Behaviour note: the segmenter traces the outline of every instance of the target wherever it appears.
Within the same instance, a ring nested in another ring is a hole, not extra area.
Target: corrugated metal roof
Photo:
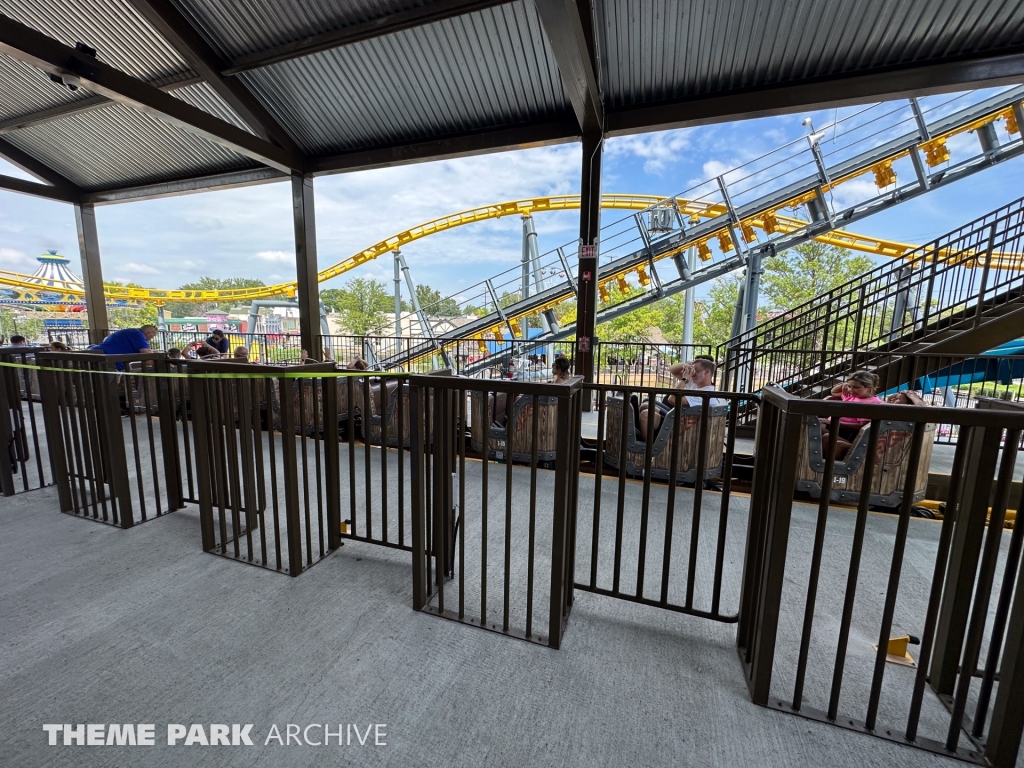
[[[882,67],[992,53],[1024,44],[1024,3],[1010,0],[595,0],[602,87],[609,112],[636,105],[866,71]],[[532,0],[518,1],[242,73],[239,77],[308,155],[315,156],[561,119],[573,114]],[[126,108],[113,106],[4,134],[11,141],[84,186],[95,189],[254,166],[239,155]],[[225,61],[311,35],[381,18],[393,12],[428,4],[423,0],[173,0]],[[96,48],[102,61],[149,82],[188,71],[185,60],[136,13],[128,0],[0,0],[0,11],[71,46],[78,40]],[[83,98],[49,82],[44,75],[0,55],[0,121]],[[203,84],[176,92],[179,98],[240,127],[247,128],[212,89]]]
[[[82,90],[72,93],[67,88],[51,82],[45,73],[33,67],[0,54],[0,121],[13,117],[19,117],[27,113],[87,98],[90,94]]]
[[[88,190],[102,189],[244,168],[255,167],[250,159],[124,106],[113,104],[108,107],[42,124],[7,134],[8,141]]]
[[[171,91],[171,95],[189,104],[251,133],[255,133],[250,128],[206,82]]]
[[[97,59],[122,71],[145,80],[150,80],[188,70],[186,62],[125,0],[6,0],[0,0],[0,12],[73,48],[76,42],[81,42],[97,50]]]
[[[391,142],[433,138],[485,127],[508,125],[572,114],[532,0],[497,7],[244,73],[244,81],[307,153],[325,154]]]
[[[429,0],[261,0],[257,2],[225,2],[221,0],[173,0],[174,3],[202,34],[209,44],[226,60],[304,38],[310,35],[329,32],[359,23],[378,19],[395,12],[431,4]]]
[[[613,108],[812,78],[834,76],[848,72],[990,51],[1019,45],[1024,34],[1024,5],[1017,0],[966,1],[960,0],[690,0],[597,0],[597,32],[606,105]]]

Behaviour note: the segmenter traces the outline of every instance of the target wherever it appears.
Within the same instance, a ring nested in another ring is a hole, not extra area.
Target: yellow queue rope
[[[158,378],[215,379],[315,378],[357,378],[364,377],[375,378],[409,376],[409,372],[352,371],[331,371],[302,373],[298,372],[264,373],[169,373],[95,370],[91,369],[65,368],[27,364],[0,362],[0,367],[71,373],[106,374],[121,376],[132,376]]]

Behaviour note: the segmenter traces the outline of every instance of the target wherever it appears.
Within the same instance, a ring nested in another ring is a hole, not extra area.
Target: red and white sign
[[[581,259],[588,258],[597,258],[597,244],[592,244],[590,245],[580,245],[578,257]]]
[[[588,270],[584,270],[582,274],[581,278],[583,282],[590,282],[592,278],[592,273]]]
[[[588,352],[590,349],[590,337],[579,337],[577,345],[579,352],[584,353]]]

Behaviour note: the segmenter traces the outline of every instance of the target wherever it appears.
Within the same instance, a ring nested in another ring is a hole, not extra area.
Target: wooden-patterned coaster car
[[[29,369],[11,368],[10,372],[11,380],[16,380],[19,393],[22,400],[40,401],[40,390],[37,370],[33,368]],[[12,347],[0,350],[0,361],[17,365],[36,365],[34,354],[26,351],[24,347]]]
[[[291,408],[295,434],[303,434],[311,436],[323,433],[325,429],[323,414],[324,408],[322,386],[339,386],[335,383],[344,379],[321,379],[315,378],[318,372],[324,371],[323,364],[317,364],[315,370],[309,370],[310,378],[300,378],[292,379],[294,384],[291,388]],[[273,428],[278,431],[282,431],[282,409],[284,405],[281,390],[282,380],[274,377],[271,381],[270,411],[273,415]],[[298,372],[303,368],[313,368],[311,364],[306,366],[289,365],[282,368],[290,373]],[[342,420],[339,406],[339,422]],[[263,385],[263,380],[257,383]]]
[[[695,483],[698,475],[702,406],[692,406],[677,411],[674,407],[666,413],[652,443],[651,478],[669,482],[671,473],[671,442],[677,416],[681,417],[676,473],[676,483]],[[623,414],[627,425],[626,444],[626,475],[632,477],[643,477],[646,444],[640,438],[636,426],[639,417],[634,402],[625,402],[625,410],[622,397],[609,397],[607,401],[604,458],[606,464],[619,469],[620,462]],[[703,480],[720,477],[723,471],[725,438],[729,409],[728,405],[709,406]]]
[[[869,504],[891,508],[898,508],[903,500],[903,489],[909,465],[911,442],[914,423],[895,420],[881,420],[876,447],[875,465],[870,484]],[[830,499],[834,501],[855,504],[859,502],[868,450],[870,423],[860,429],[843,459],[835,461]],[[822,426],[818,416],[804,416],[797,467],[797,490],[807,492],[814,500],[821,497],[825,458],[822,448]],[[927,424],[911,504],[925,497],[936,424]],[[897,413],[899,406],[892,406]]]
[[[355,405],[361,416],[369,405],[369,418],[361,421],[360,427],[363,438],[373,445],[381,445],[382,422],[388,438],[388,445],[397,447],[397,403],[398,383],[397,379],[378,379],[370,381],[368,403],[364,380],[360,379],[354,389]],[[406,410],[403,438],[408,438],[408,395],[406,391],[404,406]]]
[[[147,373],[152,373],[156,370],[153,365],[142,361],[130,362],[126,365],[126,371],[129,375],[125,380],[122,386],[131,388],[131,400],[136,413],[143,413],[156,414],[158,410],[157,378],[150,376],[135,376],[130,374]]]
[[[504,460],[510,452],[513,462],[528,463],[532,461],[532,431],[533,409],[535,405],[539,410],[538,438],[537,455],[539,465],[545,468],[553,468],[557,453],[557,414],[558,398],[549,396],[518,395],[513,402],[510,426],[501,426],[495,421],[494,394],[489,392],[485,406],[483,393],[474,391],[471,395],[471,417],[470,445],[474,451],[483,452],[485,427],[487,432],[488,457],[497,460]]]

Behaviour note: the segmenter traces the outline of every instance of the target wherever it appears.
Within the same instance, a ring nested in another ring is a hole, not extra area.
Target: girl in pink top
[[[879,380],[876,374],[861,369],[850,375],[845,382],[832,388],[830,399],[840,399],[845,402],[872,404],[879,404],[883,402],[876,396]],[[871,419],[855,417],[841,417],[836,446],[836,460],[843,458],[851,446],[851,442],[864,425],[869,423]],[[827,451],[831,436],[827,432],[829,420],[822,417],[822,450]]]
[[[878,383],[878,376],[868,371],[861,370],[850,375],[844,383],[833,388],[832,396],[838,395],[841,401],[868,404],[881,404],[882,402],[876,394]],[[850,428],[855,432],[871,421],[871,419],[851,417],[841,417],[840,424],[844,427]]]

